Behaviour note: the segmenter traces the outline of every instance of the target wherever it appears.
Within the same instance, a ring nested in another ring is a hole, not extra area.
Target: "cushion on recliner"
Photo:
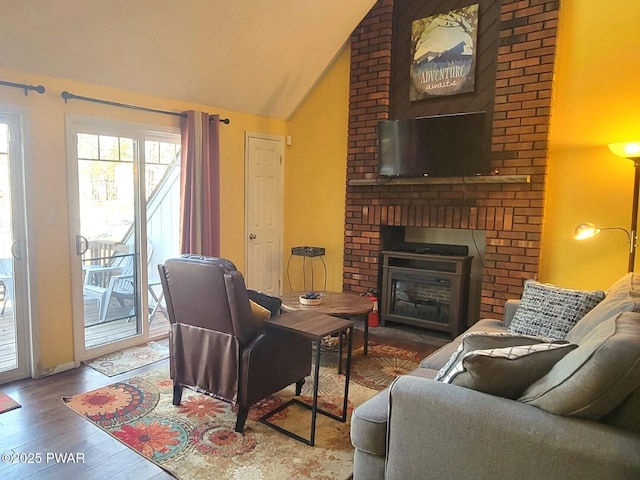
[[[573,416],[598,420],[609,413],[635,390],[640,386],[640,314],[633,312],[623,312],[601,323],[582,339],[578,347],[563,358],[543,377],[528,388],[518,400],[558,415]]]
[[[253,314],[255,318],[262,321],[267,320],[271,317],[271,312],[267,309],[256,302],[250,299],[249,298],[249,303]]]
[[[564,340],[571,328],[592,309],[605,298],[605,292],[600,290],[590,291],[577,290],[564,288],[549,284],[545,284],[532,280],[526,280],[521,301],[508,328],[509,332],[547,337],[553,339]]]
[[[567,334],[566,340],[572,343],[578,343],[600,323],[621,312],[636,312],[640,313],[640,277],[631,272],[625,275],[617,281],[610,287],[604,300],[591,310],[581,319],[577,323]]]

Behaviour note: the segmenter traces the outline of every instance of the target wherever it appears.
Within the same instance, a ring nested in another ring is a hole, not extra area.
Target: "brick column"
[[[393,13],[393,0],[379,0],[351,36],[351,54],[347,179],[373,177],[377,176],[377,123],[381,120],[389,118]],[[378,272],[378,254],[380,250],[380,238],[379,225],[362,223],[362,204],[367,202],[365,193],[347,186],[345,221],[344,291],[363,293],[376,287]]]
[[[548,0],[503,0],[501,8],[500,46],[498,53],[492,145],[492,164],[504,175],[530,175],[530,182],[523,184],[458,184],[395,186],[346,186],[344,290],[361,293],[376,287],[378,276],[378,258],[381,248],[380,227],[387,225],[473,229],[486,230],[487,241],[483,260],[485,271],[482,289],[481,317],[498,317],[502,314],[505,298],[516,298],[521,294],[524,278],[534,278],[538,274],[547,165],[548,137],[559,2]],[[379,0],[351,37],[351,77],[348,143],[347,180],[377,177],[376,124],[389,116],[390,106],[393,0]]]

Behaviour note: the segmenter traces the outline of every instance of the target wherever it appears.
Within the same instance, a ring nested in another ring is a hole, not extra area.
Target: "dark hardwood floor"
[[[37,380],[27,379],[0,386],[2,390],[21,404],[22,408],[0,414],[0,456],[8,453],[27,454],[17,458],[18,463],[6,462],[4,455],[0,463],[0,478],[7,480],[28,478],[33,479],[85,479],[90,480],[107,479],[111,480],[130,479],[165,479],[173,477],[157,466],[110,436],[81,417],[63,404],[62,397],[70,396],[101,387],[150,369],[168,367],[168,360],[164,360],[138,370],[113,377],[108,377],[84,365],[78,368]],[[54,458],[47,463],[46,453],[70,453],[80,457],[81,463],[56,463]],[[38,462],[36,454],[41,454],[41,463],[23,463],[21,460]]]
[[[168,359],[143,368],[113,377],[108,377],[84,365],[78,368],[40,379],[25,379],[0,386],[2,390],[21,404],[22,408],[0,414],[0,454],[17,454],[18,463],[6,462],[4,456],[0,462],[0,476],[1,480],[28,479],[101,480],[137,479],[136,480],[173,478],[168,473],[79,416],[63,404],[62,398],[98,388],[152,369],[168,368]],[[420,349],[424,349],[425,355],[441,342],[418,331],[378,327],[370,329],[370,341],[390,343],[400,347],[412,345]],[[82,463],[56,463],[54,459],[47,462],[46,453],[60,453],[73,454],[76,459],[80,453]],[[357,326],[354,342],[354,349],[362,344],[362,321]],[[25,463],[20,461],[30,459],[37,462],[37,453],[42,457],[40,463]]]

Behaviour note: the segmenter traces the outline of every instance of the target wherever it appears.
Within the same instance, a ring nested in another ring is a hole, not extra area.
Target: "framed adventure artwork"
[[[475,91],[475,77],[476,50],[479,4],[474,4],[460,9],[437,15],[412,21],[411,38],[410,101],[415,101],[431,97],[453,95]]]

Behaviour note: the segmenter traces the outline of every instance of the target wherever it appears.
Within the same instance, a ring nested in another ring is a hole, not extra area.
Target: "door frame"
[[[0,384],[28,377],[36,378],[42,374],[37,369],[40,364],[40,350],[39,327],[33,319],[38,317],[39,306],[32,299],[39,298],[36,283],[34,279],[38,278],[36,262],[31,260],[36,258],[35,249],[32,239],[36,238],[33,223],[34,202],[33,195],[27,195],[27,192],[33,192],[33,160],[30,110],[26,107],[0,103],[0,113],[12,118],[19,131],[20,138],[10,146],[10,158],[16,159],[21,167],[18,171],[13,163],[12,172],[19,171],[18,178],[12,173],[11,183],[12,189],[12,207],[15,207],[15,196],[20,204],[13,210],[18,210],[19,216],[12,215],[12,231],[15,239],[16,230],[13,226],[18,225],[19,235],[25,235],[20,240],[20,251],[22,259],[13,266],[14,297],[13,299],[14,319],[16,327],[16,335],[18,362],[18,368],[2,374]],[[16,196],[14,191],[15,183],[19,184],[20,190]],[[11,150],[19,150],[18,155],[11,155]],[[20,318],[15,317],[16,312],[20,313]]]
[[[274,217],[279,224],[279,248],[277,263],[280,267],[278,273],[279,294],[283,293],[283,259],[284,231],[284,195],[285,143],[284,136],[255,132],[245,131],[245,143],[244,150],[245,154],[244,203],[245,218],[244,225],[245,265],[245,270],[244,274],[248,284],[252,273],[252,267],[249,263],[249,253],[250,243],[248,240],[250,220],[249,217],[249,190],[251,170],[251,166],[248,146],[251,138],[261,139],[275,141],[279,141],[282,161],[281,161],[279,189],[277,202],[279,206],[279,210],[275,213]]]

